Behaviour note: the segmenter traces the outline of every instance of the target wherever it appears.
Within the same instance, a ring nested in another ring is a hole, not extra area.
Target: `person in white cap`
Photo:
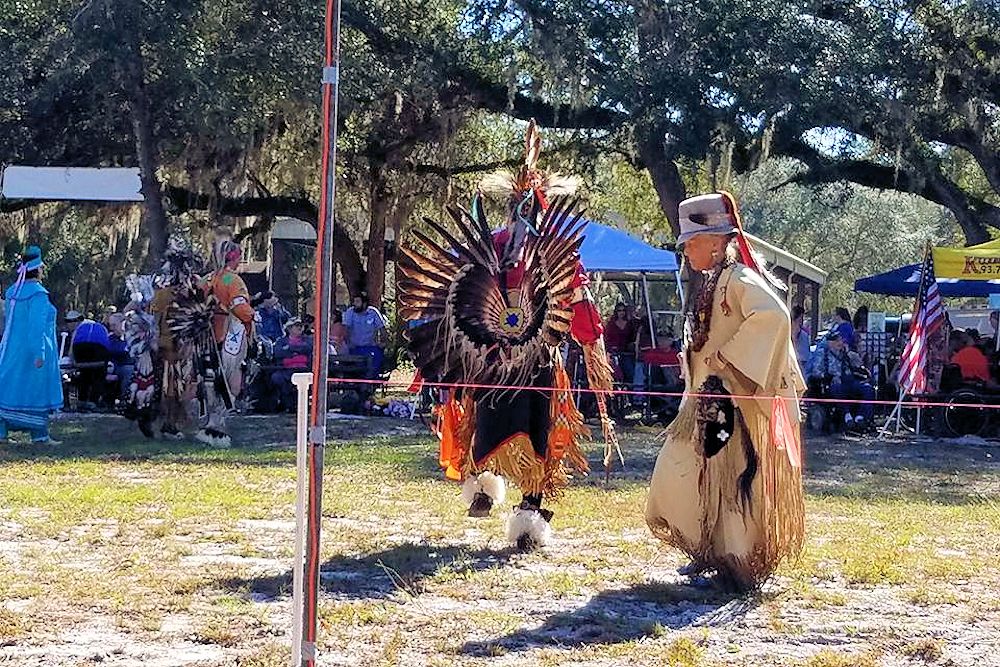
[[[693,561],[680,572],[692,576],[715,570],[724,586],[745,590],[760,587],[783,559],[800,551],[804,535],[804,508],[801,475],[801,450],[797,396],[806,388],[791,345],[789,313],[774,287],[785,288],[759,265],[743,233],[736,201],[727,192],[690,198],[680,203],[680,243],[690,269],[701,273],[701,284],[687,306],[682,363],[685,379],[685,397],[656,461],[644,516],[654,535],[687,553]]]

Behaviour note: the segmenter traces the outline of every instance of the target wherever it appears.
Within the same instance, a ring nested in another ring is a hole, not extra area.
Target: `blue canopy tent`
[[[635,279],[644,274],[675,278],[679,267],[676,254],[672,251],[653,247],[621,230],[591,221],[586,228],[586,236],[581,248],[581,261],[588,272],[600,272],[608,275],[608,279],[624,279],[628,273],[628,278]]]
[[[855,282],[854,291],[891,296],[916,298],[920,275],[920,264],[912,264],[883,273],[859,279]],[[987,297],[991,294],[1000,294],[1000,280],[985,281],[938,278],[936,282],[942,297]]]
[[[581,247],[581,261],[588,273],[599,273],[604,280],[617,283],[640,282],[651,336],[655,340],[655,330],[653,314],[650,302],[649,280],[675,280],[678,298],[682,299],[680,268],[675,251],[653,247],[621,230],[599,223],[591,221],[587,225],[584,242]]]

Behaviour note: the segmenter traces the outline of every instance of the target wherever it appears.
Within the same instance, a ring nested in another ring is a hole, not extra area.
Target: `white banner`
[[[140,191],[141,183],[138,168],[101,168],[9,166],[4,169],[0,186],[0,194],[8,199],[115,201],[142,202],[143,197]]]

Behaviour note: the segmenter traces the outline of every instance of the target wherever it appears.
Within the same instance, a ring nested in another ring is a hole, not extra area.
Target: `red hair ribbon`
[[[746,237],[736,200],[732,194],[726,191],[719,191],[724,198],[732,216],[737,232],[737,242],[741,260],[743,264],[763,276],[764,272],[759,265]]]

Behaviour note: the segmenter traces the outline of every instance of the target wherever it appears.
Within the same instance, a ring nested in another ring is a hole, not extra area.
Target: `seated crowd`
[[[809,352],[809,337],[802,324],[803,310],[797,306],[792,312],[793,323],[792,332],[794,347],[812,394],[844,401],[839,406],[845,423],[854,426],[870,424],[873,414],[872,400],[877,396],[871,370],[874,365],[870,348],[866,348],[867,308],[862,307],[852,320],[846,308],[837,308],[830,330],[817,342],[814,351]],[[990,314],[993,336],[982,336],[977,329],[952,329],[946,314],[947,349],[940,351],[945,364],[939,391],[949,392],[964,384],[991,389],[1000,389],[1000,352],[997,345],[997,332],[1000,328],[1000,312],[994,310]],[[905,335],[897,341],[897,353],[902,352]]]
[[[68,381],[66,388],[75,391],[77,411],[114,410],[127,391],[135,365],[125,340],[124,315],[111,305],[100,318],[73,310],[67,312],[60,328],[60,364]],[[294,317],[271,291],[254,296],[256,347],[253,363],[264,373],[254,391],[268,399],[260,402],[259,409],[295,411],[296,393],[290,379],[294,373],[311,369],[314,337],[312,316]],[[382,375],[387,322],[379,310],[369,305],[366,296],[357,296],[346,312],[336,309],[332,311],[328,342],[329,355],[356,356],[363,377],[376,380]]]
[[[648,404],[644,392],[676,393],[683,390],[683,382],[680,376],[680,340],[676,339],[670,330],[656,332],[654,341],[648,320],[636,316],[631,306],[619,302],[604,325],[605,343],[618,386],[633,392],[628,399],[620,402],[647,408],[651,416],[662,422],[669,422],[676,410],[679,401],[674,397],[651,396]]]
[[[809,395],[813,398],[830,399],[837,402],[822,406],[841,415],[844,426],[851,429],[865,429],[872,425],[876,392],[873,376],[864,359],[864,335],[858,335],[866,329],[867,309],[860,309],[852,321],[850,312],[841,306],[835,309],[830,329],[816,344],[814,349],[810,349],[811,337],[804,323],[804,308],[796,306],[791,310],[793,347],[807,383]]]
[[[996,333],[991,337],[984,337],[975,329],[952,329],[948,343],[948,360],[955,370],[952,382],[956,382],[994,389],[1000,388],[1000,354],[997,350],[996,341]],[[996,332],[998,312],[994,311],[991,315],[991,321]],[[954,389],[947,380],[942,379],[942,390]]]

